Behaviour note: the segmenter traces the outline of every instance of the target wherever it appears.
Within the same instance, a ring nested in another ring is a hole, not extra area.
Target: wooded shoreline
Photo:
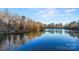
[[[52,23],[47,25],[48,24],[45,24],[38,22],[32,20],[32,19],[24,17],[26,16],[13,15],[6,9],[4,11],[0,11],[0,34],[18,34],[25,33],[26,31],[26,33],[34,31],[39,32],[39,31],[43,31],[47,28],[61,28],[59,29],[63,28],[73,30],[79,30],[79,20],[78,22],[74,21],[68,24],[63,25],[62,23],[56,24]],[[53,21],[52,20],[52,22],[53,22]]]

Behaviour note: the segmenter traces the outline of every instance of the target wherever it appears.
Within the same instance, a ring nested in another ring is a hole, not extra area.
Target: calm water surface
[[[24,34],[18,35],[0,35],[0,50],[7,51],[78,51],[79,49],[79,32],[77,31],[62,29],[46,29],[46,31],[40,32],[32,32]]]

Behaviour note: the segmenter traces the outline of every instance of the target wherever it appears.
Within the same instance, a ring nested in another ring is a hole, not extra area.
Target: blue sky
[[[64,23],[62,24],[68,23],[72,21],[76,21],[79,20],[79,9],[77,8],[6,8],[13,14],[23,15],[27,17],[25,18],[29,18],[34,20],[37,21],[38,21],[45,24],[54,23]],[[0,8],[0,10],[4,10],[4,8]]]

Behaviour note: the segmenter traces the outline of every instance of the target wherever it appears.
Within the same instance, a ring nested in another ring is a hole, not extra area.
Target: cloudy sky
[[[20,15],[23,15],[27,17],[28,19],[28,17],[36,21],[39,21],[46,24],[53,23],[64,23],[62,24],[68,23],[72,21],[76,21],[79,20],[79,9],[77,8],[8,8],[8,10],[12,13]],[[3,8],[0,9],[1,10],[3,10]]]

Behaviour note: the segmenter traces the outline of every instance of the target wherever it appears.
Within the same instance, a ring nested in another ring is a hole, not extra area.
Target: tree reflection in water
[[[34,32],[26,33],[27,38],[32,39],[36,37],[39,37],[45,33],[45,31],[40,31],[42,32]]]
[[[64,29],[47,29],[46,31],[52,34],[57,33],[62,34],[62,30]]]
[[[49,30],[45,30],[48,32],[52,34],[57,33],[62,34],[63,32],[69,35],[74,38],[74,37],[78,37],[76,38],[79,39],[79,31],[70,30],[60,29],[55,29],[51,30],[52,29]]]
[[[79,31],[75,31],[71,30],[72,31],[69,30],[64,32],[70,35],[70,36],[74,38],[75,36],[79,41]]]
[[[4,51],[7,50],[8,51],[8,50],[13,50],[22,46],[22,45],[27,44],[27,42],[31,41],[32,40],[38,37],[39,38],[42,34],[44,37],[43,39],[45,38],[45,39],[49,39],[50,38],[50,34],[52,34],[53,37],[51,37],[51,39],[54,39],[55,38],[56,39],[57,36],[57,39],[61,39],[61,40],[59,40],[60,41],[64,40],[65,42],[66,36],[68,39],[72,39],[73,38],[75,41],[70,40],[68,41],[69,43],[64,43],[65,44],[65,46],[62,45],[62,46],[58,46],[58,48],[57,49],[61,49],[62,50],[62,49],[68,49],[69,48],[69,49],[76,49],[76,43],[75,42],[79,42],[75,40],[74,38],[79,39],[79,32],[73,31],[72,30],[65,30],[65,29],[49,29],[45,31],[42,31],[42,32],[29,32],[29,33],[25,33],[25,34],[14,35],[14,34],[11,34],[11,35],[0,35],[0,50],[4,50]],[[47,36],[49,36],[49,37],[47,37],[45,35],[46,34]],[[59,35],[56,35],[56,34],[59,34]],[[48,33],[50,33],[49,35]],[[63,38],[62,40],[61,38]],[[47,32],[49,32],[47,33]],[[65,35],[65,37],[64,36]],[[73,37],[71,38],[71,37]],[[71,43],[71,42],[73,42]],[[43,35],[44,34],[44,35]],[[41,38],[42,39],[42,38]],[[57,41],[58,42],[58,41]],[[70,42],[71,41],[71,42]],[[52,44],[53,44],[53,43]]]
[[[27,33],[18,35],[12,35],[14,34],[8,35],[0,35],[0,50],[2,50],[7,51],[5,50],[9,51],[7,50],[14,50],[12,49],[18,48],[22,45],[26,43],[30,40],[36,37],[42,36],[41,35],[45,32],[29,32],[31,33]]]
[[[49,29],[47,30],[48,33],[52,34],[53,37],[54,37],[53,35],[55,35],[55,34],[59,34],[57,37],[58,37],[58,39],[62,39],[60,37],[62,37],[63,38],[63,40],[66,40],[69,39],[69,41],[65,43],[65,46],[59,46],[57,47],[58,50],[76,50],[78,48],[78,44],[79,44],[79,31],[75,31],[75,30],[67,30],[67,29],[62,29],[60,30],[60,29]],[[61,35],[60,34],[61,34]],[[64,36],[65,35],[65,36]]]

